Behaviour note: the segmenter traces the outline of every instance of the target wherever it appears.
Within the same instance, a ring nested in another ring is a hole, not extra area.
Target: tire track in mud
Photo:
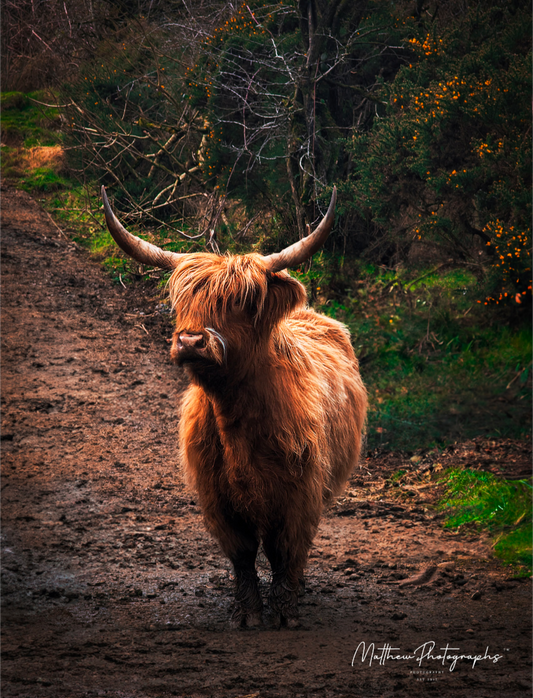
[[[309,558],[306,593],[301,602],[302,629],[276,632],[268,625],[256,632],[229,632],[226,624],[230,608],[232,583],[229,565],[204,530],[198,508],[180,480],[176,441],[179,397],[185,381],[167,357],[171,325],[159,310],[159,298],[140,299],[135,289],[116,288],[87,255],[57,233],[34,200],[23,193],[4,188],[2,259],[2,466],[3,696],[97,696],[145,698],[171,696],[360,696],[411,695],[413,690],[450,696],[522,695],[529,686],[530,581],[516,581],[490,559],[487,540],[444,533],[426,505],[369,496],[371,482],[384,474],[380,458],[366,460],[366,479],[354,475],[346,494],[324,520]],[[350,664],[360,641],[390,644],[407,652],[428,640],[460,647],[466,652],[489,649],[506,655],[497,664],[461,662],[453,673],[415,675],[413,662]],[[423,585],[399,585],[430,566],[436,568]],[[260,576],[265,596],[269,573],[263,557],[259,559]]]

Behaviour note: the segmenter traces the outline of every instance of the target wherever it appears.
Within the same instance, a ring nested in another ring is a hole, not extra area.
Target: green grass
[[[56,173],[53,168],[43,167],[35,169],[21,180],[20,187],[29,192],[47,192],[56,191],[62,189],[67,189],[72,186],[72,182],[66,178]]]
[[[442,480],[446,488],[445,494],[438,507],[446,516],[446,526],[451,528],[466,527],[488,531],[492,536],[495,555],[504,562],[518,568],[517,572],[521,575],[530,574],[532,567],[532,488],[530,482],[525,480],[515,481],[501,480],[487,472],[467,470],[449,470]]]
[[[391,447],[409,450],[457,441],[480,435],[499,437],[525,437],[530,431],[528,382],[530,370],[531,338],[528,328],[515,329],[494,327],[480,331],[474,324],[471,335],[478,337],[471,346],[409,356],[399,347],[395,356],[392,352],[379,357],[361,368],[372,397],[369,415],[369,435],[376,445],[390,444]]]
[[[73,184],[64,173],[64,160],[62,148],[61,123],[59,110],[39,103],[53,103],[54,95],[46,91],[40,91],[27,94],[16,92],[2,93],[0,97],[1,107],[0,121],[2,129],[2,176],[16,182],[20,188],[30,192],[44,193],[69,188]]]
[[[61,124],[59,110],[38,103],[52,104],[55,98],[47,91],[38,91],[26,94],[19,92],[5,92],[0,95],[2,138],[3,142],[9,145],[20,145],[26,148],[37,146],[52,146],[61,144],[61,135],[59,131]]]
[[[382,275],[373,266],[360,271],[351,296],[342,301],[334,298],[319,305],[321,311],[346,323],[351,331],[355,350],[360,362],[362,376],[369,391],[368,446],[409,451],[437,446],[478,436],[526,438],[531,430],[530,396],[532,343],[529,313],[526,308],[488,308],[478,300],[485,298],[483,285],[467,270],[456,269],[437,275],[419,270],[386,271]]]

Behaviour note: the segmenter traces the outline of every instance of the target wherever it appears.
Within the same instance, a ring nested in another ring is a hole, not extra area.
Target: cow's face
[[[333,226],[336,192],[334,186],[328,211],[313,233],[309,228],[307,236],[278,253],[263,256],[256,254],[220,257],[210,254],[185,254],[166,251],[129,233],[121,224],[112,211],[103,186],[102,195],[106,222],[111,234],[125,252],[140,263],[173,270],[169,283],[171,300],[176,314],[176,327],[171,355],[178,364],[190,364],[194,375],[207,379],[208,375],[245,375],[250,367],[260,370],[262,356],[269,350],[271,333],[278,322],[293,310],[306,304],[305,288],[287,273],[285,269],[299,266],[313,255],[325,242]]]
[[[237,256],[219,256],[208,254],[190,254],[183,258],[176,267],[169,281],[170,296],[175,313],[176,324],[171,353],[172,359],[181,365],[186,363],[194,373],[227,369],[233,373],[242,371],[252,361],[257,361],[261,352],[266,350],[272,330],[281,319],[296,308],[306,303],[305,288],[285,271],[273,273],[267,269],[263,257],[256,254]]]

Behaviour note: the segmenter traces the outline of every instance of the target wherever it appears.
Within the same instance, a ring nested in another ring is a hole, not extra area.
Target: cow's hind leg
[[[218,525],[213,525],[213,520],[209,521],[211,530],[219,541],[223,551],[233,564],[236,585],[234,605],[229,623],[232,628],[247,627],[255,627],[262,624],[262,611],[263,605],[259,589],[257,572],[255,566],[256,557],[259,545],[259,537],[254,527],[237,515],[227,516],[223,520],[217,521]]]

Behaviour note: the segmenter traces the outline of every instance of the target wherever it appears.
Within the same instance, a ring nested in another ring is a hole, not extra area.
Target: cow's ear
[[[284,317],[297,308],[306,305],[307,297],[305,289],[301,283],[292,277],[286,272],[269,274],[267,279],[268,288],[265,300],[263,306],[258,312],[258,319],[267,326],[271,327],[276,324]]]

